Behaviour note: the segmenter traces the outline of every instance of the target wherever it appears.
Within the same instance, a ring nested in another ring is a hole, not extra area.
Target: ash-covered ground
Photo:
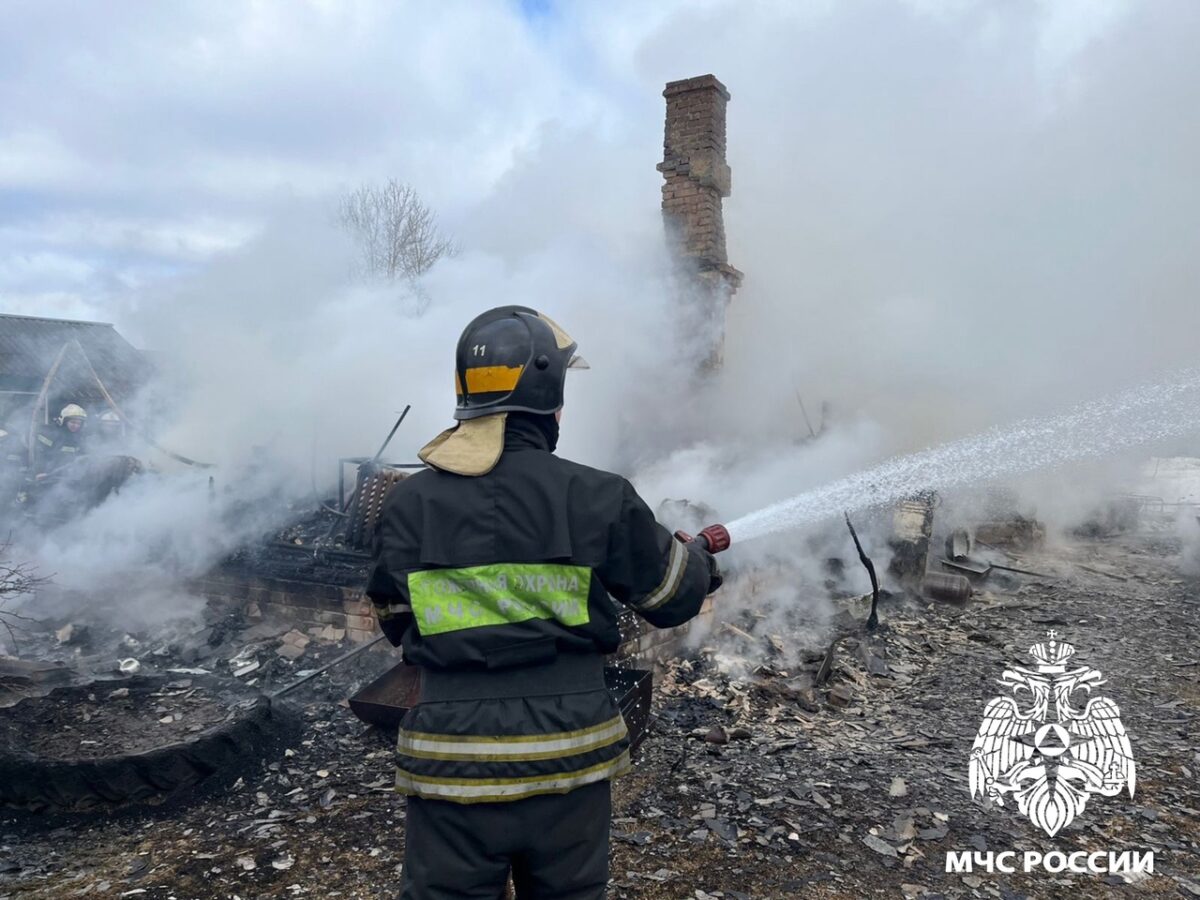
[[[1200,896],[1200,740],[1193,728],[1200,702],[1199,579],[1181,573],[1177,541],[1143,534],[1018,555],[1010,563],[1051,577],[1006,574],[985,580],[965,607],[898,602],[881,608],[882,626],[871,635],[860,628],[866,609],[852,604],[833,620],[838,642],[828,682],[813,684],[827,645],[791,648],[787,634],[757,636],[752,618],[715,631],[693,657],[673,663],[657,677],[652,730],[632,775],[616,783],[611,895],[615,898],[751,898]],[[397,896],[404,841],[404,805],[391,791],[390,740],[356,720],[343,701],[359,682],[393,664],[393,655],[368,653],[361,662],[319,678],[294,697],[303,714],[303,733],[286,751],[199,797],[158,810],[101,819],[0,818],[0,898],[369,898]],[[1082,815],[1051,839],[1010,808],[994,808],[968,796],[968,758],[987,700],[1003,692],[997,681],[1005,667],[1031,663],[1026,651],[1052,628],[1077,648],[1076,662],[1098,668],[1109,681],[1099,691],[1118,702],[1138,768],[1136,796],[1092,797]],[[946,852],[951,851],[1155,851],[1155,874],[1151,876],[945,873]],[[273,657],[254,675],[281,683],[311,661]],[[314,645],[308,652],[330,659],[337,648]],[[806,659],[799,668],[783,669],[782,659]]]

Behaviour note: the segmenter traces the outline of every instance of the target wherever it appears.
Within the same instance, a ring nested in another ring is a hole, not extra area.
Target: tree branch
[[[354,238],[358,247],[364,275],[393,281],[416,278],[425,273],[442,257],[455,255],[457,248],[453,241],[441,234],[433,211],[426,206],[412,186],[391,178],[383,185],[364,185],[344,196],[339,209],[338,221]]]

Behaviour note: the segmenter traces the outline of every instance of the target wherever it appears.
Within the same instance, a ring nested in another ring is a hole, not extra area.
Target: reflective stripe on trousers
[[[398,792],[427,799],[438,799],[461,803],[480,803],[512,801],[543,794],[568,792],[581,786],[618,777],[629,771],[632,766],[627,748],[615,759],[583,769],[550,775],[502,779],[448,779],[417,776],[397,768],[396,787]]]
[[[573,731],[531,735],[505,736],[475,736],[439,735],[401,730],[396,748],[401,754],[415,758],[471,762],[501,762],[532,761],[565,757],[597,750],[618,742],[628,734],[624,719],[619,715],[606,722],[587,728]]]

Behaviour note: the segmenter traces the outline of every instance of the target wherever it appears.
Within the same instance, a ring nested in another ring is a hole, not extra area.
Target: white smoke
[[[115,15],[99,48],[89,16],[30,7],[0,37],[17,63],[0,88],[0,185],[31,197],[0,224],[0,290],[25,312],[98,315],[153,352],[178,389],[169,406],[145,410],[166,445],[229,470],[261,447],[293,500],[329,490],[337,455],[372,455],[405,403],[414,407],[386,456],[403,461],[450,421],[452,347],[463,325],[486,307],[513,302],[544,309],[577,338],[593,369],[569,381],[561,453],[632,474],[654,507],[663,498],[702,500],[729,518],[898,454],[1062,407],[1194,361],[1197,183],[1200,130],[1185,111],[1200,79],[1193,51],[1200,8],[1187,4],[965,2],[868,5],[743,3],[563,5],[537,16],[505,3],[425,7],[258,4],[253,11],[218,12],[208,4]],[[730,310],[725,370],[714,383],[698,383],[689,374],[703,352],[677,343],[677,299],[666,273],[658,201],[663,82],[709,71],[731,88],[728,129],[734,192],[725,205],[731,262],[748,275]],[[424,313],[405,290],[355,283],[344,237],[329,225],[328,209],[341,188],[394,175],[413,182],[463,248],[423,280]],[[170,527],[170,507],[126,491],[106,514]],[[180,535],[194,569],[225,552],[224,531]],[[1087,478],[1058,504],[1065,511],[1121,480],[1124,469]],[[109,77],[48,65],[86,43]],[[817,427],[828,403],[827,432],[809,444],[797,392]],[[1195,451],[1183,438],[1158,452]]]

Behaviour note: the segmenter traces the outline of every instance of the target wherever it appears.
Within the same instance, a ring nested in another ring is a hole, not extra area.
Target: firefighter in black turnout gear
[[[39,429],[36,435],[38,454],[38,478],[44,477],[73,462],[86,452],[82,432],[87,416],[86,412],[79,404],[71,403],[62,408],[59,416],[54,420],[54,424],[45,426]]]
[[[549,318],[525,307],[509,306],[488,311],[471,322],[457,344],[457,425],[435,438],[419,454],[429,468],[395,485],[383,507],[368,590],[384,632],[421,671],[421,699],[402,722],[397,749],[397,790],[408,796],[402,898],[500,898],[510,871],[519,898],[603,898],[607,882],[611,779],[630,769],[627,729],[603,679],[604,656],[618,647],[617,600],[660,628],[678,625],[693,617],[722,580],[714,558],[698,546],[673,540],[625,478],[554,457],[566,371],[580,364],[574,341]]]
[[[5,427],[0,427],[0,522],[2,522],[6,511],[16,503],[22,492],[28,455],[18,433],[9,430]]]

